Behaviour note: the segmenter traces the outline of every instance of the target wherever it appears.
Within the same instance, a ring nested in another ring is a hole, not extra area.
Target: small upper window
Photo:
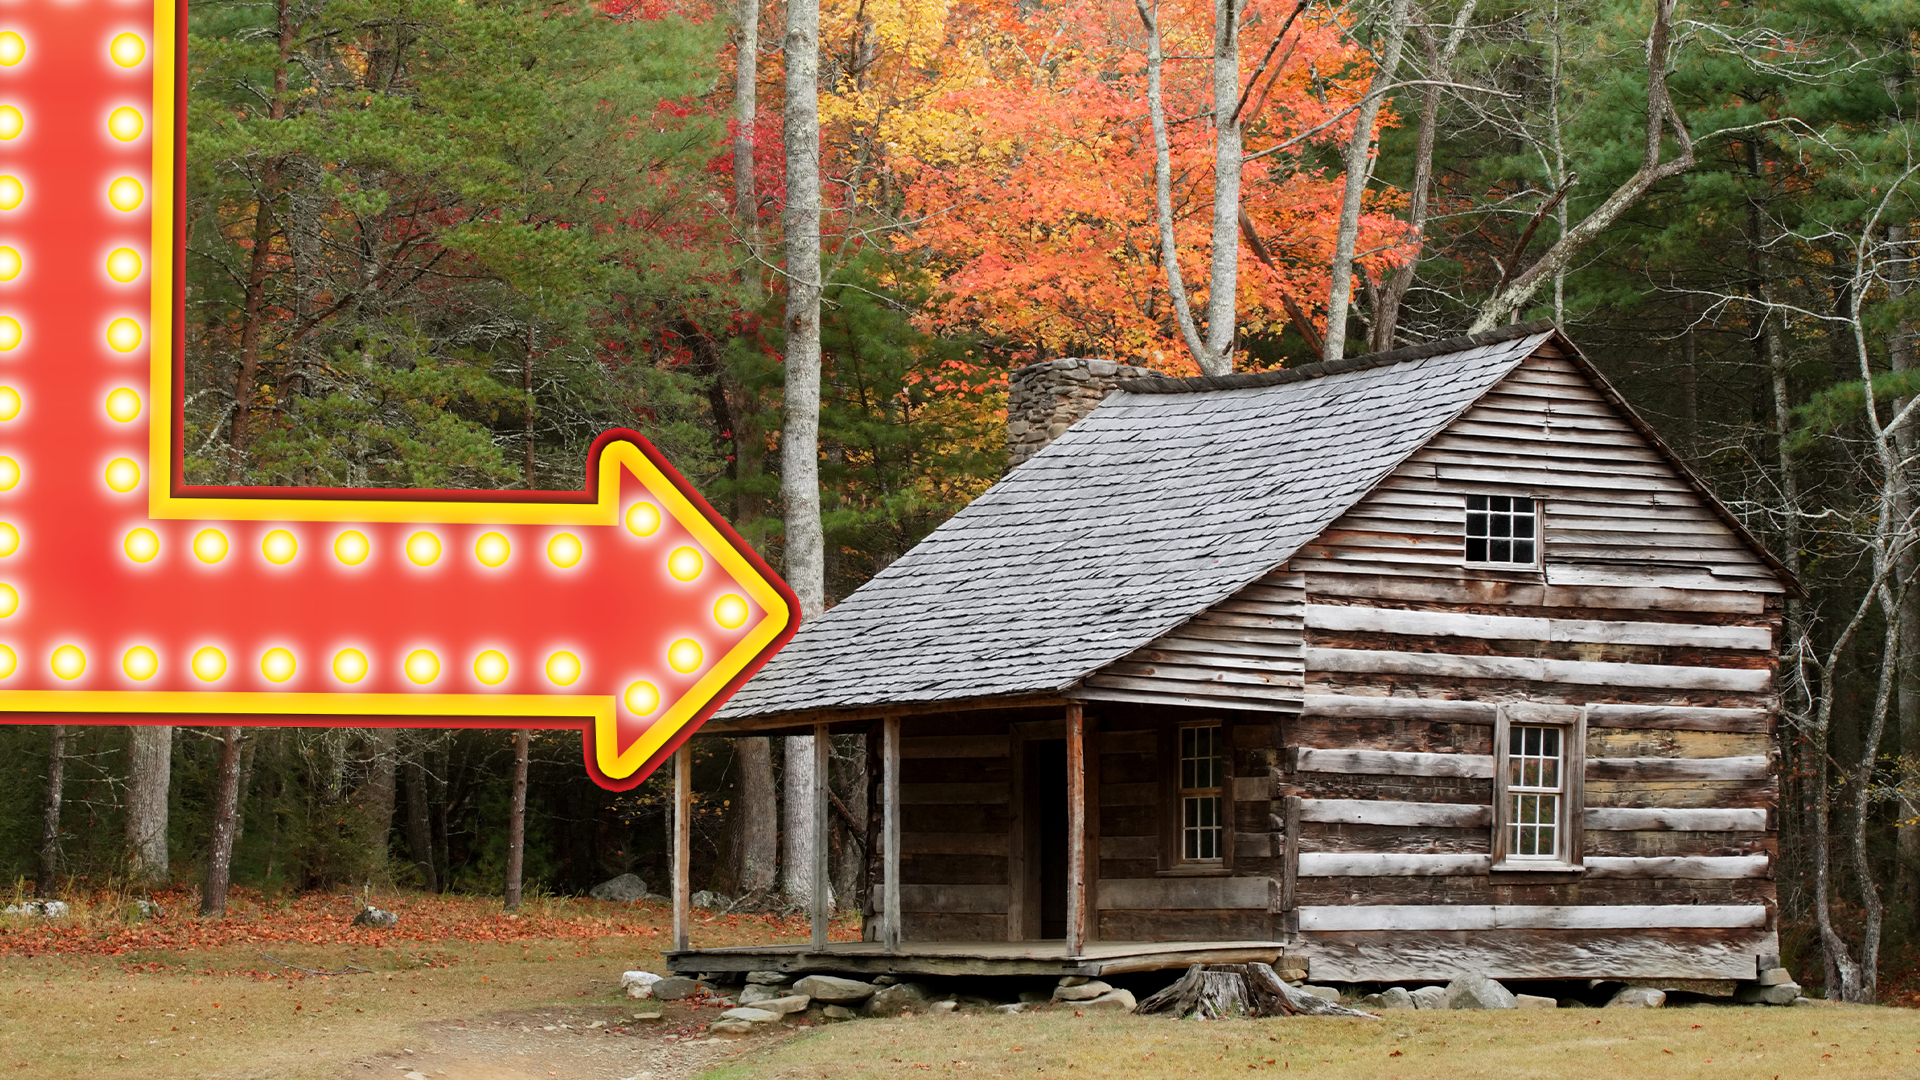
[[[1181,809],[1180,858],[1182,862],[1207,862],[1223,860],[1224,836],[1221,745],[1221,727],[1218,723],[1179,727],[1179,778],[1178,795]]]
[[[1466,497],[1465,562],[1476,563],[1532,565],[1536,562],[1536,502],[1531,497],[1470,495]]]

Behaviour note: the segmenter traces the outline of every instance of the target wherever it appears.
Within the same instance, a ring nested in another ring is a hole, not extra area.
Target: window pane
[[[1467,535],[1472,536],[1484,537],[1488,534],[1489,522],[1489,516],[1484,513],[1470,513],[1467,517]]]
[[[1554,757],[1559,756],[1560,729],[1552,727],[1537,728],[1541,735],[1539,752],[1545,756]]]
[[[1511,497],[1489,497],[1489,508],[1494,511],[1502,513],[1507,513],[1511,511]]]
[[[1534,500],[1530,497],[1514,497],[1512,501],[1513,508],[1515,512],[1532,514],[1534,506]]]
[[[1534,518],[1530,515],[1516,515],[1512,519],[1512,526],[1511,535],[1518,538],[1533,538]]]
[[[1523,727],[1524,739],[1524,753],[1533,756],[1537,756],[1542,752],[1541,741],[1543,729],[1539,727]]]
[[[1513,552],[1512,561],[1516,563],[1535,563],[1535,544],[1531,541],[1515,541],[1513,545]]]
[[[1506,563],[1512,562],[1512,543],[1508,540],[1491,540],[1489,544],[1489,562]]]
[[[1470,562],[1488,562],[1488,545],[1486,539],[1481,539],[1468,539],[1466,543],[1466,560]]]
[[[1488,498],[1483,495],[1470,495],[1466,498],[1468,510],[1484,510],[1488,509]]]

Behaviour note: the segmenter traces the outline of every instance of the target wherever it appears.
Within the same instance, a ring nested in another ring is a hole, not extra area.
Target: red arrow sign
[[[186,487],[182,482],[182,334],[178,309],[184,262],[179,205],[184,10],[165,0],[155,8],[81,3],[16,8],[0,16],[0,713],[13,720],[169,723],[185,715],[251,723],[583,728],[588,772],[611,789],[636,785],[795,632],[798,606],[790,591],[648,442],[633,432],[610,431],[594,444],[581,493]]]

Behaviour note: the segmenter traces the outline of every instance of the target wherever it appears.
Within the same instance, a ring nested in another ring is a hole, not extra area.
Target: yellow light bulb
[[[0,246],[0,281],[10,281],[17,277],[23,268],[23,263],[18,250],[10,246]]]
[[[637,502],[630,507],[625,516],[625,521],[628,529],[637,536],[644,537],[652,535],[661,525],[661,516],[659,510],[650,503]]]
[[[637,716],[647,716],[658,708],[660,701],[658,689],[651,683],[643,680],[634,682],[627,687],[623,695],[623,700],[627,710]]]
[[[130,422],[138,417],[141,411],[142,403],[137,391],[125,387],[112,390],[105,401],[106,412],[113,420],[123,423]]]
[[[217,648],[209,646],[196,650],[191,660],[191,668],[195,676],[203,681],[212,682],[222,678],[226,672],[227,662],[223,653]]]
[[[9,557],[17,551],[20,543],[20,534],[17,528],[9,523],[0,522],[0,558]]]
[[[408,540],[405,546],[406,555],[410,561],[419,566],[427,566],[437,561],[441,553],[441,543],[437,536],[429,532],[421,531],[413,534]]]
[[[130,352],[140,345],[143,335],[141,325],[131,318],[120,317],[113,320],[109,325],[107,331],[107,342],[115,351],[123,353]]]
[[[63,645],[54,650],[50,659],[51,670],[60,679],[70,681],[76,679],[84,673],[86,665],[86,658],[83,650],[71,645]]]
[[[213,564],[222,561],[230,549],[227,537],[218,529],[204,529],[195,535],[192,545],[193,553],[204,563]]]
[[[18,591],[12,586],[8,584],[0,584],[0,618],[6,618],[17,612],[20,601]]]
[[[17,208],[24,199],[24,185],[17,177],[10,175],[0,175],[0,210],[12,210]]]
[[[122,106],[113,110],[108,119],[108,129],[115,138],[124,142],[138,138],[144,132],[144,119],[139,111],[129,107]]]
[[[0,65],[9,66],[16,65],[24,59],[26,47],[23,37],[19,33],[12,31],[0,32]]]
[[[703,651],[698,643],[690,639],[675,640],[668,650],[668,662],[673,669],[683,674],[689,674],[702,667]]]
[[[154,676],[158,670],[158,658],[154,650],[145,646],[136,646],[127,650],[123,657],[123,670],[125,674],[136,681],[144,681]]]
[[[144,202],[144,188],[135,178],[123,176],[111,182],[108,189],[108,200],[114,208],[124,212],[130,212],[138,208]]]
[[[474,671],[476,678],[484,684],[491,686],[501,684],[509,675],[509,664],[507,658],[500,651],[489,650],[481,653],[475,658]]]
[[[156,533],[146,528],[136,528],[127,534],[123,545],[126,555],[135,562],[144,563],[152,561],[159,553],[160,543]]]
[[[504,565],[510,557],[511,545],[503,535],[495,532],[490,532],[481,536],[476,543],[475,550],[476,557],[484,566],[497,567]]]
[[[262,673],[269,681],[282,684],[292,678],[296,669],[296,661],[294,656],[288,649],[276,647],[268,650],[263,654],[260,665]]]
[[[332,662],[332,669],[336,678],[345,683],[356,683],[367,675],[369,667],[365,654],[356,649],[348,648],[338,652]]]
[[[24,116],[16,106],[0,106],[0,140],[10,140],[19,136],[24,131]]]
[[[6,351],[16,348],[23,339],[23,330],[18,320],[10,316],[0,316],[0,351]]]
[[[270,532],[262,539],[262,555],[271,563],[278,565],[286,565],[295,558],[298,548],[298,542],[292,533],[283,529],[277,529]]]
[[[0,457],[0,491],[9,490],[16,486],[22,477],[21,469],[16,460],[9,457]]]
[[[134,67],[144,60],[146,53],[146,45],[142,38],[133,33],[121,33],[113,38],[110,47],[110,54],[115,63],[123,67]]]
[[[673,577],[683,582],[690,582],[699,576],[703,568],[703,559],[698,551],[690,547],[675,548],[669,557],[668,568]]]
[[[750,613],[749,607],[745,599],[737,595],[727,594],[716,601],[713,611],[715,621],[725,629],[737,629],[747,621]]]
[[[428,649],[418,649],[409,653],[404,664],[405,673],[412,682],[423,685],[435,681],[440,671],[440,664],[436,655]]]
[[[356,530],[349,530],[338,535],[334,544],[334,551],[338,560],[347,565],[357,565],[366,560],[370,553],[370,543],[364,534]]]
[[[578,657],[571,652],[560,651],[552,654],[546,661],[545,672],[549,680],[557,685],[564,686],[570,685],[580,677],[582,666]]]
[[[0,387],[0,421],[10,421],[18,416],[23,403],[21,397],[17,391],[10,387]]]
[[[0,680],[9,677],[17,670],[18,663],[16,653],[8,646],[0,645]]]
[[[138,465],[128,458],[116,458],[108,464],[105,474],[106,482],[112,490],[122,493],[131,492],[140,482],[140,470]]]
[[[565,569],[577,565],[583,556],[584,550],[582,543],[576,536],[566,533],[560,533],[551,538],[547,546],[547,554],[550,561],[557,567]]]
[[[140,255],[132,249],[123,247],[114,249],[108,256],[106,269],[110,277],[118,283],[130,283],[139,277],[144,267]]]

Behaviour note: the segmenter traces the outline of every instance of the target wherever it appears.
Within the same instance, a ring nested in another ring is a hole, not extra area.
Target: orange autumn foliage
[[[892,205],[903,223],[892,241],[936,282],[942,297],[921,314],[927,329],[977,334],[1016,361],[1082,353],[1144,363],[1172,372],[1194,370],[1174,325],[1159,253],[1152,197],[1152,141],[1144,94],[1144,34],[1131,0],[977,0],[871,0],[830,10],[824,37],[870,59],[823,97],[822,118],[848,201],[841,220],[858,228],[859,208]],[[1317,315],[1326,295],[1341,179],[1332,148],[1352,131],[1346,120],[1289,150],[1245,165],[1243,204],[1278,265],[1269,270],[1243,249],[1239,307],[1242,335],[1277,334],[1285,327],[1284,292]],[[1209,124],[1212,5],[1196,0],[1162,3],[1176,224],[1183,270],[1196,310],[1205,304],[1213,144]],[[1363,93],[1372,70],[1336,24],[1310,13],[1296,21],[1253,101],[1265,101],[1245,132],[1250,153],[1328,121]],[[1403,227],[1384,206],[1374,206],[1362,220],[1361,261],[1376,273],[1400,257]],[[1243,82],[1293,7],[1293,0],[1254,0],[1243,37]]]

